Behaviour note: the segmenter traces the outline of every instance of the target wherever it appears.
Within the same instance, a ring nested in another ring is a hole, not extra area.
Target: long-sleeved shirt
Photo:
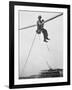
[[[40,30],[41,30],[42,24],[42,22],[38,20],[37,23],[37,29]]]

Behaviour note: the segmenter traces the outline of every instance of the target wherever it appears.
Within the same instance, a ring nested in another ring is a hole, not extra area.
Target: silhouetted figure
[[[48,34],[46,29],[44,29],[44,20],[41,20],[42,17],[40,16],[38,16],[37,27],[37,31],[36,29],[37,34],[40,34],[42,31],[44,38],[44,42],[49,42],[46,40],[51,40],[48,38]]]

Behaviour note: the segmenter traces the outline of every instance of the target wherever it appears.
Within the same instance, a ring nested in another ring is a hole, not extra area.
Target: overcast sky
[[[19,35],[19,75],[20,77],[32,75],[38,74],[41,70],[49,69],[49,66],[46,64],[49,63],[49,65],[53,68],[61,68],[62,70],[63,66],[63,16],[59,16],[61,17],[55,18],[55,19],[50,21],[46,23],[45,23],[44,27],[47,31],[49,35],[49,38],[52,39],[48,41],[48,43],[43,42],[43,34],[37,35],[35,41],[27,63],[25,67],[25,63],[31,46],[33,40],[36,32],[37,27],[30,28],[21,30],[18,31]],[[19,29],[24,27],[36,24],[37,20],[38,20],[38,16],[41,15],[44,20],[46,20],[55,16],[61,13],[44,12],[39,12],[23,11],[19,11]],[[47,49],[47,44],[48,46],[49,49]]]

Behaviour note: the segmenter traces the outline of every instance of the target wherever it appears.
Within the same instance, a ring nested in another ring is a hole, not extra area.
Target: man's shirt
[[[37,23],[37,29],[40,30],[41,30],[42,24],[42,22],[38,20]]]

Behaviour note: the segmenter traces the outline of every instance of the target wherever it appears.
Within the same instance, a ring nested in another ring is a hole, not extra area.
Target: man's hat
[[[43,18],[40,16],[38,16],[38,18]]]

